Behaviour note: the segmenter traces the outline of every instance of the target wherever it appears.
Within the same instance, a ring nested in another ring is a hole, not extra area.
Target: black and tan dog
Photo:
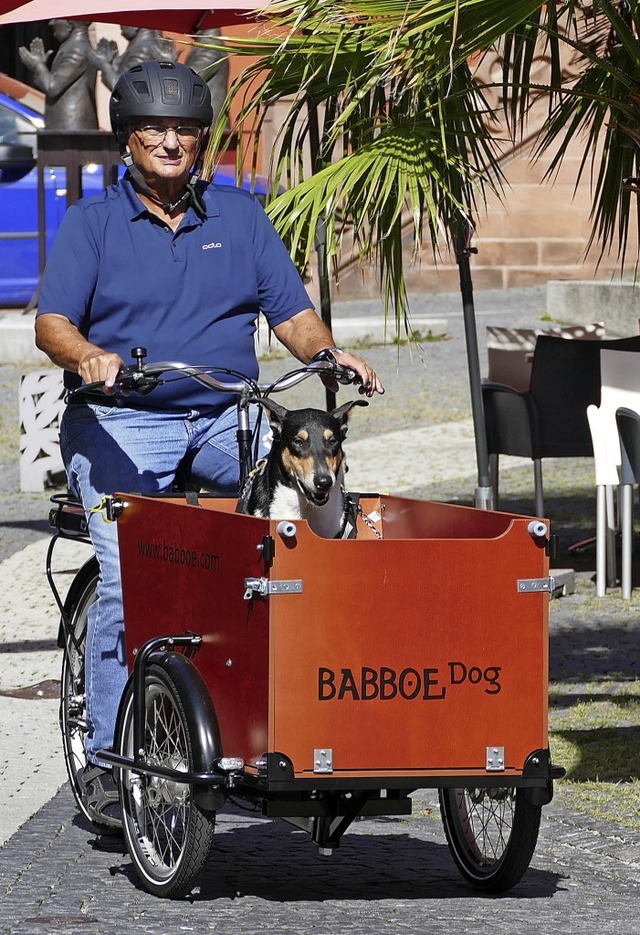
[[[354,406],[367,406],[367,402],[363,400],[350,401],[330,412],[310,408],[290,411],[269,399],[261,399],[260,403],[267,411],[274,440],[269,454],[250,475],[241,492],[238,504],[238,512],[274,519],[305,519],[317,535],[326,538],[336,538],[343,535],[348,517],[349,502],[343,487],[346,464],[342,444],[346,436],[349,417]]]

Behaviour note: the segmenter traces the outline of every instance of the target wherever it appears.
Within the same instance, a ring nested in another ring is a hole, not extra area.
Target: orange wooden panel
[[[118,522],[121,555],[128,556],[122,563],[126,642],[130,665],[133,650],[152,637],[193,632],[203,635],[203,646],[192,658],[208,684],[220,724],[224,752],[253,761],[267,750],[268,656],[269,638],[268,603],[243,601],[245,577],[262,575],[263,567],[258,547],[269,530],[269,521],[232,514],[236,501],[216,501],[216,509],[194,507],[179,501],[126,496],[127,506]]]
[[[412,525],[425,534],[430,513],[438,527],[448,511],[460,537],[465,516],[476,538],[396,539],[326,542],[301,526],[297,545],[305,561],[296,561],[295,551],[278,551],[273,576],[286,579],[303,574],[304,594],[272,597],[271,623],[270,746],[291,756],[298,774],[313,772],[313,751],[319,747],[333,750],[334,775],[369,770],[375,773],[484,770],[487,746],[504,746],[508,768],[520,772],[529,753],[547,745],[548,595],[517,592],[516,579],[546,577],[549,561],[527,531],[529,520],[438,505],[416,505],[423,518]],[[412,502],[383,498],[385,537],[387,516],[398,518]],[[497,538],[478,538],[481,528],[500,531]]]

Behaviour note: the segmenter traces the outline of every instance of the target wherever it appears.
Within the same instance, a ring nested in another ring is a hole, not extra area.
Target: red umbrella
[[[25,22],[55,19],[81,19],[86,21],[105,22],[151,28],[192,35],[199,30],[245,23],[255,19],[259,12],[269,5],[270,0],[250,0],[246,4],[233,0],[219,0],[200,9],[197,0],[187,0],[181,4],[179,0],[123,0],[31,0],[21,3],[17,0],[0,0],[0,26]]]

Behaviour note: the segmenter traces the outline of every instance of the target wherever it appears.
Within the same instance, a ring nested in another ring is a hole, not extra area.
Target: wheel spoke
[[[459,804],[464,832],[470,847],[481,861],[489,863],[500,861],[509,842],[513,824],[514,790],[502,790],[500,795],[492,795],[491,790],[478,789],[476,790],[459,790],[459,795],[464,801]]]
[[[524,790],[507,787],[444,789],[440,791],[441,809],[447,840],[453,857],[464,877],[477,887],[498,892],[508,889],[518,881],[528,866],[536,843],[541,809],[526,799]]]
[[[88,728],[86,718],[85,673],[84,659],[86,642],[88,614],[96,596],[98,570],[95,560],[85,564],[74,580],[65,605],[70,632],[66,632],[61,677],[61,692],[59,718],[66,766],[71,788],[79,808],[97,829],[97,824],[84,805],[78,776],[87,763],[84,741]]]
[[[121,784],[125,833],[131,856],[144,884],[159,895],[179,896],[188,892],[207,857],[213,833],[213,816],[205,816],[193,803],[191,786],[162,776],[124,771]],[[193,764],[191,738],[185,713],[174,685],[160,665],[153,665],[146,679],[145,699],[146,715],[145,742],[145,758],[150,767],[157,766],[183,772],[189,771]],[[118,745],[122,753],[130,757],[133,751],[133,696],[129,687],[122,730]]]
[[[154,857],[160,865],[168,869],[172,868],[179,856],[183,846],[185,832],[188,822],[188,811],[185,804],[185,796],[181,794],[179,784],[163,778],[147,777],[146,782],[146,802],[143,808],[145,825]],[[151,696],[147,712],[147,741],[148,759],[150,763],[183,771],[187,769],[186,739],[182,722],[170,698],[160,692]]]
[[[500,861],[505,851],[510,837],[512,825],[513,789],[498,797],[491,795],[491,790],[479,789],[472,793],[462,790],[462,794],[466,797],[469,810],[469,839],[475,846],[479,859],[488,863]]]

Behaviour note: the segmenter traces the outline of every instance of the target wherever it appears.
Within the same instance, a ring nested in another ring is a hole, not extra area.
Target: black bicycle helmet
[[[189,67],[178,62],[146,61],[134,66],[119,77],[113,89],[110,100],[110,118],[113,131],[117,138],[121,130],[139,118],[167,117],[197,121],[208,128],[214,118],[210,91],[206,82]]]

